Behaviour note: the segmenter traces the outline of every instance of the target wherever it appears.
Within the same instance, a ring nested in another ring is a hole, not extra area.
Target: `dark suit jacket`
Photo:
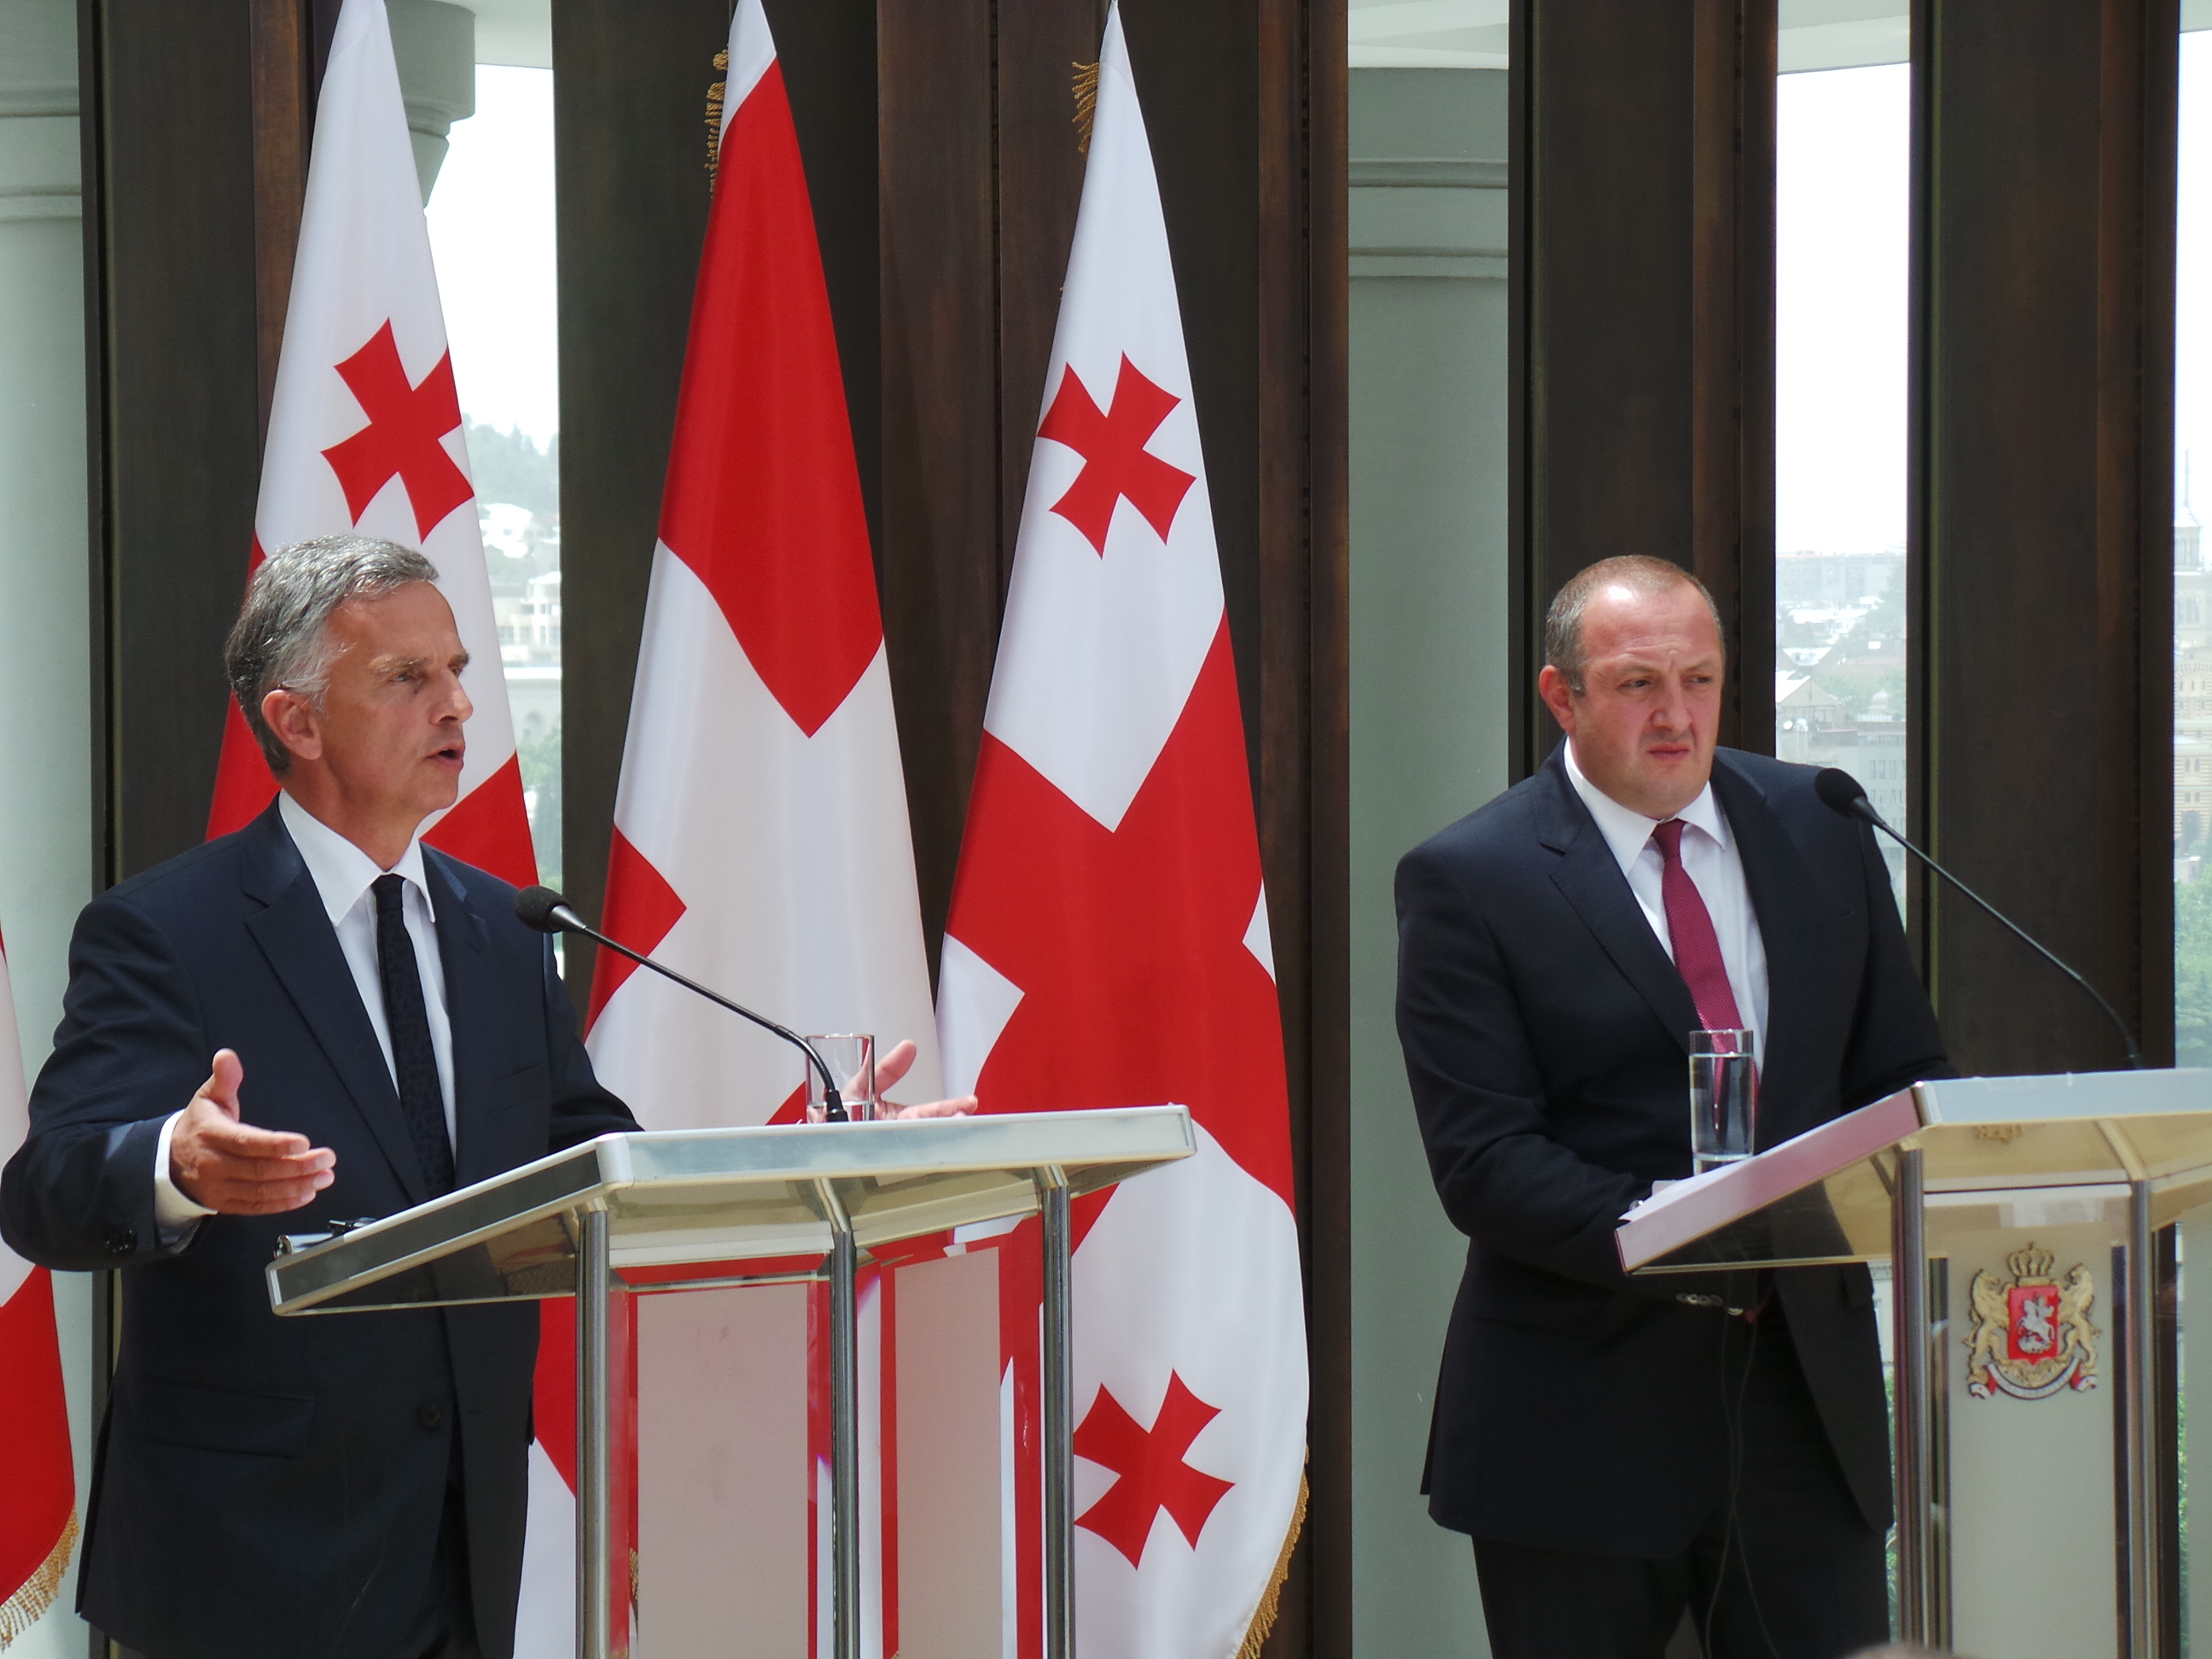
[[[1721,1288],[1703,1274],[1631,1280],[1620,1272],[1613,1237],[1621,1214],[1657,1180],[1689,1175],[1686,1036],[1699,1025],[1690,996],[1555,753],[1537,774],[1406,855],[1395,878],[1401,945],[1397,1023],[1433,1179],[1448,1215],[1473,1241],[1446,1340],[1424,1484],[1437,1522],[1477,1536],[1540,1547],[1649,1559],[1682,1549],[1717,1496],[1727,1448],[1718,1366],[1724,1314],[1676,1299]],[[1771,998],[1761,1064],[1759,1144],[1769,1146],[1920,1079],[1950,1074],[1931,1011],[1911,968],[1886,871],[1868,829],[1819,803],[1810,769],[1722,749],[1711,783],[1735,838],[1767,955]],[[1787,1328],[1852,1492],[1870,1526],[1886,1527],[1891,1509],[1883,1383],[1866,1269],[1820,1267],[1777,1274]]]
[[[526,1304],[281,1319],[271,1314],[263,1274],[280,1233],[319,1231],[329,1220],[389,1215],[428,1197],[386,1066],[318,891],[273,806],[249,826],[117,886],[85,908],[75,930],[64,1018],[30,1100],[30,1133],[0,1178],[0,1231],[20,1255],[59,1270],[124,1269],[120,1350],[97,1460],[78,1602],[86,1617],[130,1647],[178,1659],[412,1659],[429,1643],[436,1612],[433,1553],[458,1435],[477,1620],[487,1659],[511,1652],[520,1567],[537,1308]],[[453,1033],[458,1179],[465,1185],[635,1121],[594,1080],[544,939],[514,919],[512,889],[482,872],[425,848]],[[270,1218],[210,1217],[179,1249],[161,1248],[154,1215],[154,1163],[161,1121],[186,1103],[226,1045],[242,1057],[242,1115],[335,1151],[335,1181],[307,1208]]]

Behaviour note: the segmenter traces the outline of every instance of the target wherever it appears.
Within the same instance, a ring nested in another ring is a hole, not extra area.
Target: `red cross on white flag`
[[[320,89],[298,247],[264,457],[252,556],[315,536],[356,532],[420,548],[434,562],[472,663],[465,679],[473,705],[459,800],[425,835],[434,845],[520,885],[537,878],[501,663],[500,644],[463,437],[461,416],[384,0],[343,0]],[[209,834],[240,829],[270,800],[276,787],[238,710],[229,710]]]
[[[942,961],[938,1015],[950,1090],[975,1089],[987,1111],[1183,1103],[1198,1125],[1198,1155],[1079,1205],[1073,1271],[1077,1644],[1085,1659],[1231,1659],[1263,1638],[1299,1513],[1308,1387],[1281,1033],[1238,695],[1182,320],[1152,162],[1116,8],[1105,27],[1095,123]],[[1000,1250],[1015,1445],[1036,1444],[1039,1329],[1034,1243]],[[1027,1658],[1041,1648],[1036,1465],[1015,1467],[1008,1519],[1019,1546],[1007,1650]]]

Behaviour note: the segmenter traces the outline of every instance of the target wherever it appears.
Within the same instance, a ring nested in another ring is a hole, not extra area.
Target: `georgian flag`
[[[872,560],[828,296],[791,107],[761,0],[741,0],[732,21],[718,171],[697,284],[616,809],[603,927],[613,937],[805,1033],[862,1032],[921,1047],[900,1097],[930,1101],[942,1093],[901,761]],[[824,1335],[804,1291],[785,1288],[637,1298],[639,1654],[697,1653],[718,1644],[794,1655],[827,1643],[827,1388],[810,1408],[807,1351]],[[799,1057],[781,1040],[605,951],[596,965],[588,1043],[597,1073],[651,1129],[753,1125],[798,1116],[804,1101]],[[536,1459],[524,1626],[562,1617],[561,1563],[550,1535],[569,1492]],[[877,1389],[885,1291],[872,1273],[863,1285],[863,1486],[873,1514],[882,1503]],[[866,1652],[896,1652],[880,1525],[872,1517],[864,1534]],[[549,1303],[539,1373],[539,1425],[568,1394],[572,1350],[555,1329],[571,1304]],[[561,1654],[562,1627],[520,1644],[524,1659]],[[550,1436],[544,1449],[566,1477],[570,1453]]]
[[[50,1273],[0,1245],[0,1436],[5,1436],[0,1466],[7,1473],[0,1486],[0,1650],[5,1649],[36,1625],[56,1601],[78,1534],[75,1478]],[[0,946],[0,1164],[14,1155],[28,1132],[27,1103],[18,1035],[3,948]]]
[[[1079,1206],[1073,1280],[1077,1644],[1086,1659],[1230,1659],[1265,1635],[1301,1513],[1308,1375],[1280,1026],[1238,693],[1181,316],[1153,167],[1117,7],[1107,22],[1085,181],[1046,387],[941,966],[939,1017],[950,1089],[976,1091],[986,1111],[1185,1103],[1198,1126],[1198,1155]],[[1020,1247],[1000,1249],[1013,1443],[1035,1444],[1039,1345],[1037,1289],[1027,1226]],[[1016,1468],[1007,1519],[1020,1546],[1008,1652],[1040,1651],[1036,1465]]]
[[[252,556],[319,535],[356,532],[421,549],[434,562],[472,664],[465,681],[473,705],[459,799],[425,835],[434,846],[520,885],[537,879],[455,381],[383,0],[343,0],[319,97],[301,229],[263,463]],[[276,785],[235,704],[229,708],[208,832],[212,837],[242,827],[272,799]]]

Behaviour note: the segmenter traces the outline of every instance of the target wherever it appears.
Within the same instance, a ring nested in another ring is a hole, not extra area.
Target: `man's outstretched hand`
[[[877,1061],[877,1085],[882,1115],[886,1118],[908,1119],[941,1117],[973,1114],[979,1103],[975,1096],[902,1106],[882,1097],[908,1073],[918,1055],[917,1047],[911,1040],[902,1040]]]
[[[238,1095],[244,1068],[235,1052],[225,1048],[214,1055],[211,1073],[179,1119],[170,1139],[170,1176],[174,1185],[194,1202],[222,1213],[247,1215],[282,1213],[306,1206],[334,1180],[335,1154],[327,1149],[313,1148],[304,1135],[246,1126],[240,1120]]]

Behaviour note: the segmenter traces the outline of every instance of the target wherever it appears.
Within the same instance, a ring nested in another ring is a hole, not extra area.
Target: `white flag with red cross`
[[[0,1650],[26,1633],[53,1607],[78,1534],[74,1468],[50,1273],[0,1245],[0,1468],[7,1472],[0,1485]],[[14,1155],[27,1134],[29,1121],[20,1044],[3,947],[0,947],[0,1164]]]
[[[732,17],[717,173],[697,284],[615,812],[603,926],[611,936],[805,1033],[861,1032],[921,1047],[901,1097],[937,1099],[940,1076],[897,733],[868,532],[829,299],[790,101],[760,0],[742,0]],[[794,1653],[829,1638],[819,1605],[826,1561],[808,1542],[826,1519],[826,1420],[808,1405],[807,1341],[787,1342],[751,1382],[698,1370],[691,1355],[770,1343],[771,1291],[656,1297],[637,1308],[641,1652],[692,1651],[714,1640]],[[801,1060],[782,1041],[605,951],[596,964],[588,1042],[597,1074],[653,1130],[792,1121],[804,1107]],[[781,1572],[763,1553],[722,1542],[713,1573],[684,1573],[662,1538],[731,1539],[757,1525],[789,1554]],[[885,1608],[881,1529],[868,1524],[866,1652],[896,1653],[895,1609]],[[570,1361],[550,1304],[539,1373],[540,1425],[550,1395],[566,1395]],[[881,1501],[875,1364],[863,1386],[865,1486],[873,1511]],[[532,1545],[525,1624],[557,1603],[558,1563]],[[867,1350],[877,1353],[885,1291],[872,1270],[862,1288]],[[562,1511],[540,1463],[532,1523]],[[680,1418],[680,1460],[655,1462],[656,1434]],[[693,1482],[708,1467],[751,1474]],[[567,1468],[566,1449],[549,1442],[549,1463]]]
[[[425,833],[431,843],[519,885],[535,881],[536,873],[459,401],[384,0],[343,0],[320,88],[301,228],[263,462],[252,556],[317,536],[356,532],[421,549],[435,565],[471,664],[464,681],[473,705],[459,801]],[[276,785],[237,708],[229,709],[209,835],[240,829],[271,799]]]
[[[1078,1638],[1085,1659],[1230,1659],[1265,1634],[1301,1513],[1308,1376],[1280,1024],[1237,686],[1182,320],[1153,164],[1116,7],[1106,26],[1085,187],[1051,359],[940,971],[939,1028],[951,1089],[974,1088],[987,1111],[1183,1103],[1197,1124],[1198,1155],[1079,1206],[1073,1285]],[[1029,1228],[1000,1258],[1015,1444],[1034,1445],[1040,1336]],[[1019,1544],[1012,1640],[1024,1656],[1039,1651],[1036,1474],[1017,1466],[1009,1516]]]

